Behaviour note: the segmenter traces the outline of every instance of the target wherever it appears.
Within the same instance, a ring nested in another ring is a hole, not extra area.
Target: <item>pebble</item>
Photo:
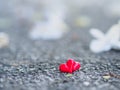
[[[90,83],[86,81],[82,83],[86,86],[89,86],[90,84]]]

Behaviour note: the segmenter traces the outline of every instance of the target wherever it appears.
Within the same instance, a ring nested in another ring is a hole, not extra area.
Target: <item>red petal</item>
[[[59,70],[62,72],[68,72],[69,70],[68,66],[66,64],[62,64],[59,66]]]
[[[75,62],[73,59],[70,59],[66,62],[69,69],[69,72],[72,73],[73,71],[74,66]]]
[[[75,64],[73,70],[74,71],[78,70],[81,66],[79,62],[75,62]]]

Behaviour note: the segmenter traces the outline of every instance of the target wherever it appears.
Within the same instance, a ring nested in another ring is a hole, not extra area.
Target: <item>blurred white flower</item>
[[[43,39],[44,40],[51,40],[60,39],[67,30],[66,31],[66,27],[64,23],[59,23],[55,22],[57,23],[53,22],[55,23],[47,22],[39,22],[37,23],[36,23],[34,27],[32,29],[29,34],[29,37],[33,40]]]
[[[119,41],[120,37],[120,23],[113,25],[107,33],[105,34],[99,30],[97,29],[91,29],[90,31],[91,35],[95,38],[95,40],[91,40],[93,41],[90,43],[90,50],[95,53],[98,53],[111,50],[111,49],[115,49],[120,50],[120,39]]]
[[[3,32],[0,32],[0,48],[2,48],[8,46],[9,42],[9,38],[7,34]]]

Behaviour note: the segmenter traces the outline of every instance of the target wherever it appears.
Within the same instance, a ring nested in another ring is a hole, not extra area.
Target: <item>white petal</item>
[[[106,38],[110,40],[112,44],[113,43],[119,41],[120,37],[120,24],[115,24],[117,25],[113,25],[107,33],[106,36]]]
[[[93,37],[97,39],[105,38],[103,37],[105,36],[103,32],[102,32],[98,29],[91,29],[90,32]]]
[[[90,50],[95,53],[101,53],[99,52],[109,51],[111,49],[111,45],[110,44],[105,42],[106,41],[100,40],[102,41],[97,40],[93,40],[90,45]]]

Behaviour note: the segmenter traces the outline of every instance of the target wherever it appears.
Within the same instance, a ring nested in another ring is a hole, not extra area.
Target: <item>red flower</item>
[[[72,73],[77,70],[81,67],[80,63],[75,61],[72,59],[68,59],[68,61],[66,63],[60,64],[59,69],[61,72]]]

